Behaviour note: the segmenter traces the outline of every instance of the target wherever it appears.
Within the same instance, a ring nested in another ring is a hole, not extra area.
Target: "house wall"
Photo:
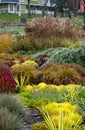
[[[84,12],[84,4],[83,0],[81,0],[80,5],[80,12]]]
[[[14,4],[14,12],[16,12],[16,4]]]
[[[8,4],[0,4],[0,13],[7,13],[8,11]]]
[[[26,6],[27,5],[23,4],[21,6],[21,13],[25,13],[26,11]]]

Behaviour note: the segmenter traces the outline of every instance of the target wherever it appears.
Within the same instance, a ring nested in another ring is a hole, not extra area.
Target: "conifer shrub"
[[[58,64],[69,63],[73,63],[78,64],[84,67],[85,67],[85,46],[83,45],[78,48],[73,49],[69,48],[65,48],[55,49],[52,54],[52,52],[51,51],[50,56],[50,58],[46,61],[48,62],[57,63]]]
[[[13,75],[9,68],[10,67],[5,66],[7,65],[1,64],[0,65],[0,92],[3,93],[5,92],[6,93],[14,92],[16,87],[16,84],[14,80]]]

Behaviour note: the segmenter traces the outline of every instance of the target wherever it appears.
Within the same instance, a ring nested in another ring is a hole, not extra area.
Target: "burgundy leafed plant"
[[[9,67],[10,67],[15,64],[13,61],[8,61],[10,62],[3,63],[5,64]]]
[[[14,92],[15,88],[16,88],[16,84],[14,80],[13,75],[9,68],[10,67],[5,66],[7,65],[1,64],[0,65],[0,92],[2,93],[6,92],[7,93]]]
[[[41,56],[39,60],[39,61],[36,62],[39,64],[39,67],[45,63],[50,56],[46,54],[45,54]]]

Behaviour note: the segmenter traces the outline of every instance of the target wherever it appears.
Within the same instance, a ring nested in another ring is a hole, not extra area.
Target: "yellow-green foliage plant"
[[[31,126],[31,130],[48,130],[48,128],[44,122],[39,122],[37,123],[36,123]]]
[[[14,62],[13,64],[16,63],[17,60],[18,62],[21,61],[30,59],[32,58],[28,55],[14,54],[4,53],[0,53],[0,61],[1,63],[5,63]]]
[[[76,100],[77,102],[77,98],[79,94],[79,91],[80,93],[82,87],[79,85],[72,84],[66,85],[59,85],[59,86],[51,84],[47,84],[43,82],[42,82],[37,85],[27,85],[23,87],[22,86],[21,93],[19,95],[24,99],[25,105],[26,103],[29,108],[30,101],[31,103],[31,106],[36,107],[41,107],[43,103],[43,105],[45,105],[49,103],[50,102],[60,102],[58,103],[64,102],[68,102],[66,101],[70,102],[75,103]],[[33,101],[32,103],[31,101],[32,101]]]
[[[82,45],[82,41],[78,39],[77,41],[73,40],[69,38],[64,38],[62,41],[61,46],[62,44],[62,47],[75,48],[81,47],[79,46]]]
[[[23,65],[17,64],[15,65],[14,65],[11,67],[13,72],[15,73],[14,78],[16,82],[17,86],[17,92],[18,92],[26,86],[31,83],[31,80],[34,74],[36,74],[37,71],[35,67],[31,67],[27,65],[21,64]]]
[[[0,36],[0,52],[6,52],[10,50],[11,50],[12,46],[13,39],[12,36],[11,36],[7,34],[3,34],[1,35]]]
[[[60,103],[52,102],[54,103],[49,103],[49,104],[43,107],[41,111],[44,118],[47,126],[48,126],[49,130],[80,130],[79,124],[80,125],[82,121],[82,116],[78,114],[78,106],[76,105],[72,105],[69,103],[68,102]]]
[[[26,66],[29,67],[38,67],[38,65],[35,61],[31,60],[27,60],[21,63],[18,61],[16,61],[14,65],[11,67],[12,69],[23,68]]]
[[[33,67],[38,67],[38,65],[35,61],[31,60],[26,60],[26,61],[21,64],[24,65],[25,65]]]

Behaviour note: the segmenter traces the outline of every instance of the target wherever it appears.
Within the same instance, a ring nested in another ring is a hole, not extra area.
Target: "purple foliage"
[[[16,88],[16,84],[14,80],[13,75],[8,66],[4,65],[5,64],[0,64],[0,91],[1,93],[5,92],[9,93],[10,92],[14,92],[15,88]]]
[[[22,59],[20,60],[20,64],[21,64],[26,61]]]
[[[45,54],[46,55],[42,55],[39,60],[38,62],[39,66],[43,65],[47,60],[49,57],[49,55]]]
[[[9,62],[3,63],[9,67],[10,67],[15,64],[13,63],[15,62],[11,61]]]

